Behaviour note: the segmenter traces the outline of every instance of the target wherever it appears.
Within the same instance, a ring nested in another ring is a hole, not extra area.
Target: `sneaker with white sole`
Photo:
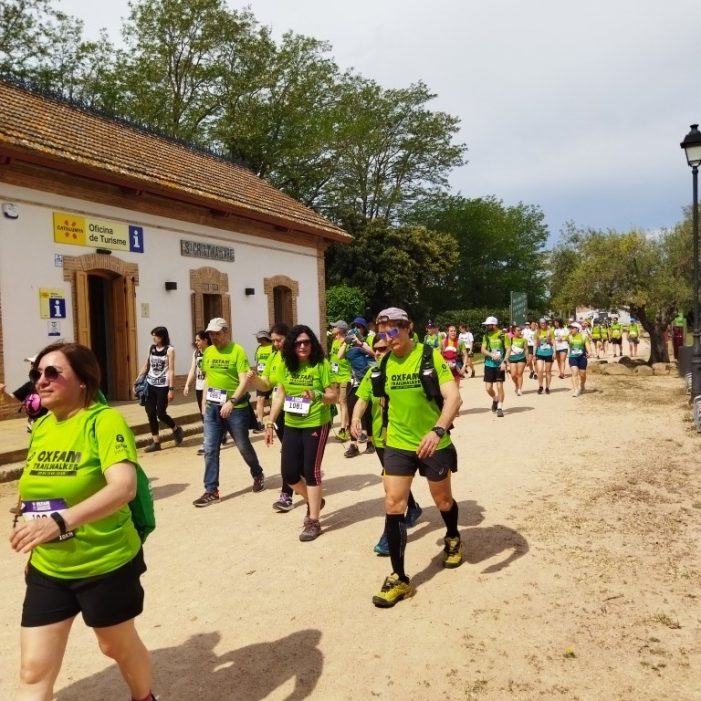
[[[406,582],[400,579],[399,576],[394,573],[384,579],[382,587],[379,593],[372,597],[372,602],[376,607],[383,608],[388,608],[392,607],[398,602],[406,598],[413,596],[414,590],[410,582]]]
[[[213,492],[205,491],[202,496],[197,499],[193,501],[193,505],[197,507],[206,507],[212,504],[220,502],[220,497],[218,491]]]
[[[286,492],[281,492],[277,500],[273,504],[273,509],[279,512],[288,512],[294,508],[293,501],[292,497],[285,493]]]
[[[304,523],[303,529],[299,536],[299,540],[303,542],[308,542],[314,540],[320,536],[322,532],[319,520],[306,517]]]

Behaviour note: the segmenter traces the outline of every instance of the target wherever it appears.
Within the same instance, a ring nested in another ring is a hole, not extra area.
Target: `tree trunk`
[[[669,362],[669,357],[667,333],[668,325],[667,321],[659,316],[652,319],[648,317],[644,308],[636,308],[631,306],[631,311],[640,321],[642,326],[648,333],[650,337],[650,343],[651,349],[648,364],[660,362]]]

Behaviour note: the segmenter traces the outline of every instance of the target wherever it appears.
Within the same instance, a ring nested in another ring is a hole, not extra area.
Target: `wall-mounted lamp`
[[[250,296],[255,294],[255,289],[253,288],[245,288],[245,294],[246,296]]]
[[[165,289],[166,291],[170,291],[177,290],[177,282],[175,281],[166,281],[165,284]]]
[[[102,255],[111,255],[112,251],[109,249],[97,248],[95,253]]]

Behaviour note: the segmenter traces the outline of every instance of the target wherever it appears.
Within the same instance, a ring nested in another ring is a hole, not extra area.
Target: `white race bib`
[[[541,350],[546,352],[551,350],[551,344],[547,343],[540,343],[539,348]]]
[[[206,401],[212,403],[222,405],[227,401],[227,391],[225,390],[212,387],[208,387],[206,394]]]
[[[265,363],[263,362],[261,362],[257,364],[257,372],[260,376],[262,374],[265,368]]]
[[[579,348],[572,348],[570,351],[571,356],[575,357],[580,356],[583,354],[583,349]]]
[[[337,374],[339,370],[339,363],[337,362],[331,362],[331,372],[335,374]]]
[[[311,406],[311,400],[306,398],[300,397],[286,396],[284,404],[284,409],[286,412],[298,415],[305,416],[309,414]]]
[[[23,501],[21,505],[21,511],[23,518],[27,521],[43,518],[49,518],[51,513],[61,513],[67,510],[68,506],[64,499],[51,499],[53,500],[30,501]],[[61,536],[52,542],[64,541],[75,536],[74,531],[67,531],[66,534]]]

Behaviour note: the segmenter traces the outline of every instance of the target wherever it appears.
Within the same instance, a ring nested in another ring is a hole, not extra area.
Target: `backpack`
[[[22,408],[29,419],[36,419],[45,413],[38,393],[33,391],[25,397],[22,403],[21,410]]]
[[[427,401],[435,401],[440,412],[443,408],[444,400],[440,390],[440,385],[438,381],[438,375],[433,360],[434,347],[423,343],[423,348],[419,376]],[[388,426],[388,412],[389,398],[385,391],[386,377],[386,367],[391,353],[387,353],[381,360],[380,365],[371,370],[370,378],[373,391],[373,396],[385,399],[383,409],[383,427]]]
[[[133,500],[129,502],[129,506],[133,523],[142,543],[144,543],[150,533],[155,530],[156,524],[154,504],[152,488],[148,477],[139,463],[135,463],[137,485],[136,494]],[[96,444],[95,424],[96,422],[96,416],[91,427],[91,435]]]

